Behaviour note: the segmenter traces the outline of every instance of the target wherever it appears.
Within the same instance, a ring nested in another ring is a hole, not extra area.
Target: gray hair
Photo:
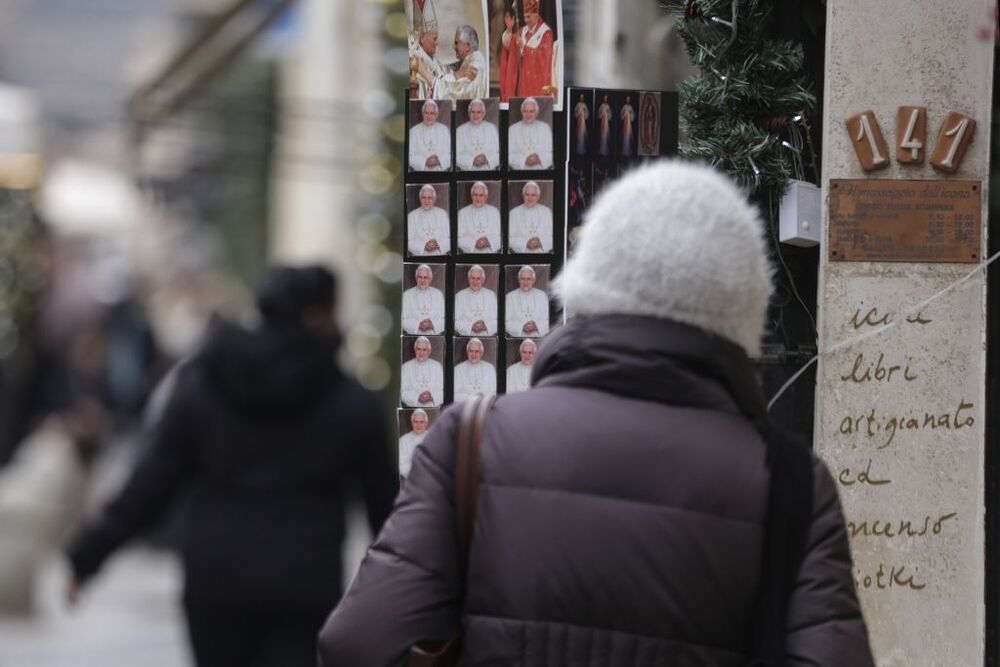
[[[529,187],[533,187],[540,195],[541,193],[541,189],[537,182],[533,181],[528,181],[522,188],[522,195],[527,191]]]
[[[470,187],[470,193],[478,187],[482,187],[488,195],[489,189],[485,182],[481,181],[477,181]]]
[[[456,30],[456,36],[458,41],[469,46],[474,50],[479,50],[479,39],[476,31],[471,25],[460,25]]]
[[[484,350],[484,346],[482,342],[479,338],[471,338],[468,342],[466,346],[467,351],[474,344],[478,345],[481,350]]]
[[[485,272],[482,266],[478,265],[474,265],[467,271],[467,276],[471,277],[473,272],[477,271],[485,278]]]
[[[420,188],[419,193],[421,196],[425,191],[429,191],[434,194],[436,200],[437,192],[433,185],[429,184],[425,184]]]
[[[520,107],[522,111],[526,105],[530,104],[534,105],[539,110],[539,104],[534,97],[526,97],[522,102]]]
[[[433,107],[435,111],[439,111],[439,108],[436,102],[432,99],[427,99],[423,104],[421,108],[423,110],[429,106]]]
[[[418,408],[411,413],[410,420],[412,424],[413,419],[418,415],[422,415],[425,419],[429,419],[428,415],[426,411]]]
[[[486,106],[482,99],[478,98],[474,98],[476,99],[471,100],[468,106],[469,110],[475,105],[479,106],[485,113],[486,109]]]
[[[519,350],[523,350],[527,346],[537,349],[537,346],[535,342],[529,338],[522,341],[519,346]]]
[[[425,270],[433,276],[433,271],[428,264],[420,264],[416,269],[414,274],[415,276],[421,272],[421,271]]]
[[[428,346],[433,347],[429,338],[425,336],[419,336],[414,342],[414,351],[416,348],[416,346],[422,342],[427,344]]]
[[[530,274],[531,277],[536,277],[536,273],[532,266],[528,265],[524,265],[518,272],[518,277],[525,273]]]

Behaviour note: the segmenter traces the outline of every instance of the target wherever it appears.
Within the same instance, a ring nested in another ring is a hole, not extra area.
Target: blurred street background
[[[400,0],[0,0],[0,667],[176,666],[191,664],[182,615],[176,603],[180,582],[171,521],[113,559],[74,609],[65,605],[66,565],[59,554],[67,533],[121,483],[141,444],[137,435],[154,389],[170,367],[191,352],[214,313],[238,318],[252,303],[251,288],[271,262],[322,262],[342,275],[340,323],[345,333],[342,362],[367,388],[394,395],[398,354],[401,242],[402,100],[407,78],[406,17]],[[610,0],[563,0],[567,83],[667,90],[690,71],[669,17],[655,3],[617,3]],[[344,578],[350,579],[370,537],[357,510],[350,523]],[[385,423],[394,423],[391,398],[386,398]]]

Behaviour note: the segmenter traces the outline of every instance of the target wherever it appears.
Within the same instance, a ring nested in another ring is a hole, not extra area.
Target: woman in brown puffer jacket
[[[380,536],[368,554],[350,591],[328,620],[320,638],[320,662],[326,667],[404,665],[409,647],[417,641],[449,638],[461,624],[464,635],[462,665],[646,665],[743,667],[749,658],[755,603],[762,575],[770,473],[762,430],[767,417],[749,356],[758,350],[770,288],[770,273],[757,214],[726,179],[706,168],[673,162],[637,170],[605,192],[590,213],[577,251],[556,283],[556,291],[574,318],[541,345],[529,391],[500,398],[488,417],[482,439],[481,482],[467,577],[461,578],[454,498],[454,458],[459,409],[446,411],[414,456],[412,471]],[[791,666],[867,667],[873,663],[853,581],[848,542],[835,485],[824,465],[814,458],[811,520],[788,600],[784,661]]]

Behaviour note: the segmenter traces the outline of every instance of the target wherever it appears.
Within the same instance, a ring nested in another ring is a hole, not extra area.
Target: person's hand
[[[532,333],[537,333],[538,331],[536,324],[532,321],[527,321],[523,326],[522,331],[529,334]]]
[[[473,166],[479,167],[484,166],[488,164],[488,160],[484,154],[479,154],[474,158],[473,162]]]
[[[440,161],[437,155],[430,155],[425,162],[425,167],[435,167],[440,165]]]
[[[419,403],[433,403],[433,394],[429,391],[424,391],[419,395],[418,400]]]
[[[79,602],[80,594],[84,584],[72,574],[67,582],[64,595],[67,606],[73,608]]]
[[[478,250],[483,250],[492,247],[487,237],[480,237],[475,244],[475,248]]]
[[[424,60],[420,59],[416,59],[417,63],[416,68],[417,74],[428,83],[432,82],[435,77]]]
[[[432,320],[428,318],[423,320],[419,323],[418,328],[421,331],[430,331],[434,329],[434,326]]]
[[[528,250],[538,250],[542,248],[541,240],[537,237],[533,237],[527,241],[526,246]]]
[[[486,332],[487,328],[485,322],[482,320],[478,320],[473,324],[471,328],[474,333],[482,333]]]
[[[439,250],[438,242],[434,239],[429,239],[431,240],[427,241],[424,248],[425,252],[435,252]]]
[[[514,17],[508,13],[504,13],[504,23],[507,30],[510,31],[514,28]]]
[[[526,158],[525,163],[528,166],[536,166],[541,164],[540,157],[536,153],[532,153]]]

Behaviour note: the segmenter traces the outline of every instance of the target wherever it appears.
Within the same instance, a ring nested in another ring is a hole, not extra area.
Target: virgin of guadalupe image
[[[632,157],[634,150],[634,135],[633,128],[636,118],[636,113],[631,103],[631,98],[627,96],[620,112],[620,117],[622,122],[621,131],[621,157]]]
[[[659,155],[659,129],[660,123],[659,110],[655,94],[643,94],[641,98],[639,127],[640,141],[640,155],[654,156]]]

